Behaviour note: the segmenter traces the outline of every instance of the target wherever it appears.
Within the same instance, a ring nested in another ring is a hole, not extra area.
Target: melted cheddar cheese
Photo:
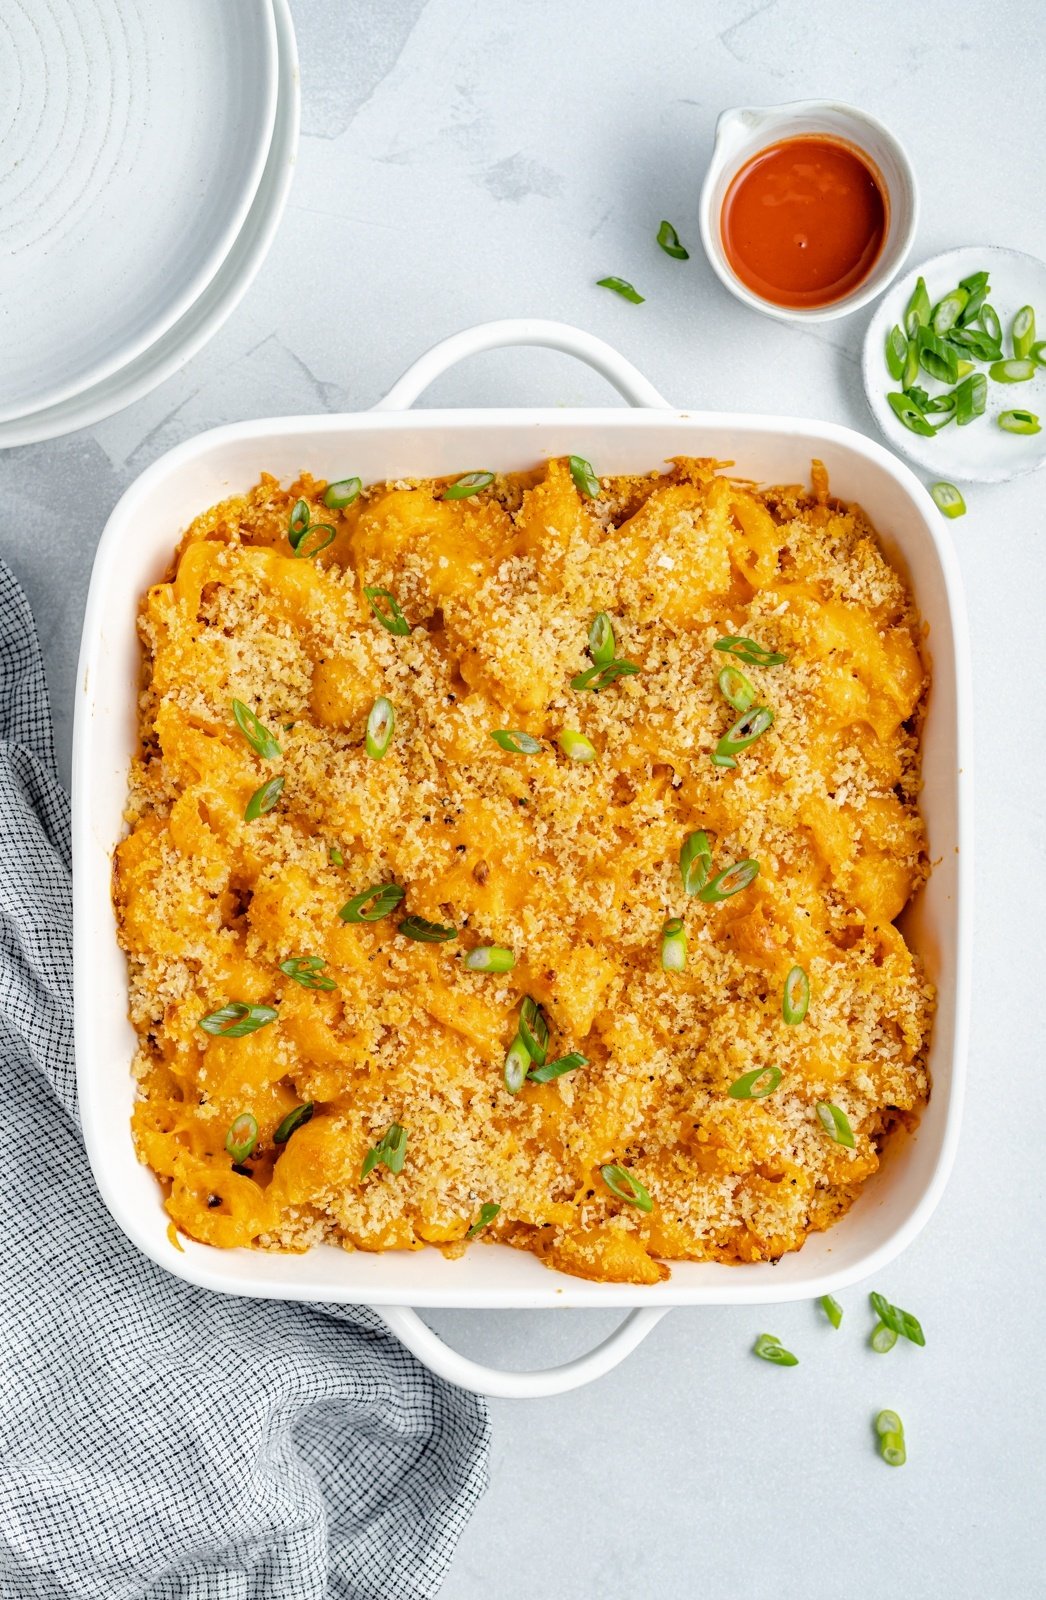
[[[272,479],[202,515],[186,533],[168,577],[145,595],[139,620],[146,665],[125,838],[115,853],[114,891],[139,1043],[134,1136],[178,1230],[215,1246],[302,1250],[319,1241],[372,1251],[435,1245],[459,1255],[484,1203],[501,1207],[481,1236],[533,1251],[551,1266],[586,1277],[654,1284],[672,1259],[773,1260],[843,1214],[876,1166],[888,1131],[923,1105],[933,994],[895,921],[928,870],[918,793],[918,727],[927,678],[912,601],[859,510],[833,502],[816,463],[813,489],[754,490],[699,460],[677,460],[666,474],[603,479],[598,499],[580,495],[563,460],[448,501],[438,480],[375,484],[343,513],[326,510],[322,484],[305,477],[285,490]],[[501,1071],[525,995],[539,1003],[550,1027],[549,1057],[580,1052],[588,1064],[509,1094]],[[723,769],[709,755],[736,717],[716,683],[725,664],[740,667],[775,715],[772,728]],[[746,858],[760,863],[754,883],[718,905],[682,893],[680,844],[695,829],[708,832],[715,871]],[[641,669],[594,694],[570,686],[589,665],[588,626],[599,611],[612,616],[618,654]],[[337,537],[314,559],[296,557],[287,538],[290,508],[299,495]],[[200,1019],[231,1002],[273,1008],[277,1019],[240,1038],[207,1034]],[[375,923],[344,922],[338,913],[354,895],[383,882],[403,888],[403,902]],[[396,728],[383,760],[366,755],[365,720],[378,695],[394,703]],[[262,760],[233,720],[232,700],[243,701],[279,742],[280,755]],[[795,964],[810,976],[810,1011],[797,1026],[782,1018],[782,983]],[[368,585],[392,592],[411,626],[405,637],[385,631],[362,593]],[[712,648],[725,635],[748,636],[787,660],[760,668]],[[684,917],[689,949],[683,972],[661,970],[662,923]],[[408,1136],[402,1171],[361,1165],[393,1123]],[[746,1072],[778,1066],[781,1084],[763,1099],[735,1099],[726,1092]],[[609,1189],[603,1165],[620,1164],[650,1192],[649,1213]],[[470,972],[465,953],[488,943],[515,953],[509,973]],[[256,1149],[235,1164],[225,1134],[243,1112],[258,1121]],[[414,942],[397,931],[406,914],[458,930],[448,943]],[[279,964],[318,957],[335,988],[302,987]],[[815,1113],[818,1101],[839,1107],[854,1133],[853,1149],[832,1140]],[[274,810],[246,821],[250,796],[274,776],[285,780]],[[504,751],[490,735],[521,728],[541,742],[536,755]],[[594,761],[570,761],[556,742],[566,728],[592,741]],[[314,1112],[282,1145],[272,1139],[281,1120],[303,1103]]]

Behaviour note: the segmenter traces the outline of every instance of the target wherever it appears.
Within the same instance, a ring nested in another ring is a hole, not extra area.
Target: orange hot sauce
[[[885,184],[867,156],[851,144],[823,135],[798,135],[765,148],[749,160],[731,181],[721,212],[721,240],[731,268],[746,287],[764,299],[788,308],[825,306],[852,292],[867,276],[878,258],[887,230],[889,207]]]

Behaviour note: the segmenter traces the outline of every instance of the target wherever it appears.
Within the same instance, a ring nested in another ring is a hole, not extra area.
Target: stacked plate
[[[296,45],[287,0],[179,0],[177,5],[155,5],[152,0],[6,0],[0,29],[0,280],[0,447],[40,441],[89,425],[138,399],[183,365],[222,324],[245,292],[266,254],[286,200],[297,143],[300,107]]]

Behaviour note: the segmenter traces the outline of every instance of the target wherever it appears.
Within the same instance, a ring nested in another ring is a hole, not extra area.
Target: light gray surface
[[[676,402],[820,416],[870,430],[855,358],[868,314],[800,332],[741,309],[713,279],[696,242],[695,201],[719,108],[831,94],[877,113],[907,142],[921,182],[923,215],[913,261],[965,242],[1003,243],[1046,256],[1044,46],[1036,8],[1011,0],[927,11],[898,0],[842,7],[837,0],[674,0],[658,5],[447,0],[297,0],[304,84],[304,141],[290,207],[273,253],[241,308],[207,351],[143,403],[81,435],[0,456],[0,548],[28,587],[43,639],[66,770],[75,654],[93,549],[110,507],[133,477],[171,445],[212,424],[262,414],[367,406],[423,347],[464,325],[501,315],[536,314],[572,320],[617,344]],[[878,1286],[923,1317],[930,1345],[872,1356],[863,1292],[848,1293],[843,1330],[834,1334],[814,1308],[674,1312],[627,1364],[596,1387],[550,1402],[496,1406],[493,1482],[444,1590],[446,1600],[702,1595],[725,1600],[868,1600],[900,1589],[917,1599],[1046,1595],[1039,1526],[1046,1422],[1042,1037],[1044,843],[1043,477],[967,493],[971,513],[955,526],[972,612],[977,728],[977,972],[968,1112],[957,1168],[938,1215]],[[481,357],[441,382],[431,397],[447,403],[600,402],[610,397],[600,380],[558,356],[521,352]],[[432,1321],[473,1355],[518,1366],[556,1361],[592,1343],[613,1321],[598,1314],[442,1314]],[[883,1404],[900,1409],[909,1430],[910,1465],[892,1473],[874,1455],[870,1419]],[[764,1326],[801,1354],[798,1369],[775,1369],[746,1353]],[[610,271],[633,279],[649,299],[635,308],[591,285]],[[694,256],[674,263],[652,241],[660,218],[672,219]]]

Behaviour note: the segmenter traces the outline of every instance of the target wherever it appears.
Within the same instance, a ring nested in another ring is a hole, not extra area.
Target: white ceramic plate
[[[183,315],[213,278],[234,243],[255,197],[271,144],[277,99],[277,49],[272,0],[184,0],[162,6],[141,0],[61,0],[60,4],[7,0],[0,23],[0,139],[5,155],[0,174],[0,422],[39,411],[99,383],[142,353]]]
[[[269,249],[285,205],[294,168],[300,121],[300,92],[296,43],[287,0],[273,0],[278,46],[278,97],[272,140],[256,196],[236,240],[214,278],[185,314],[157,342],[113,375],[65,401],[13,421],[0,422],[0,448],[19,446],[56,437],[99,422],[144,396],[177,371],[214,335],[238,304],[255,277]]]
[[[1035,308],[1040,323],[1036,338],[1046,338],[1046,264],[1031,255],[997,246],[966,247],[939,255],[913,269],[885,294],[869,326],[864,341],[862,372],[867,400],[887,443],[916,462],[937,480],[1000,482],[1039,468],[1046,459],[1046,368],[1039,369],[1031,381],[1009,384],[989,380],[986,413],[962,428],[950,422],[933,440],[910,432],[895,416],[887,401],[886,394],[901,387],[888,375],[884,353],[887,334],[895,324],[903,327],[904,312],[920,274],[924,277],[933,304],[964,278],[984,269],[990,273],[989,300],[1002,320],[1004,357],[1013,355],[1008,331],[1015,312],[1027,303]],[[998,413],[1012,409],[1030,410],[1043,420],[1043,432],[1029,436],[1015,435],[998,428]],[[948,388],[921,373],[917,382],[932,395]],[[987,373],[987,366],[979,363],[976,370]]]

